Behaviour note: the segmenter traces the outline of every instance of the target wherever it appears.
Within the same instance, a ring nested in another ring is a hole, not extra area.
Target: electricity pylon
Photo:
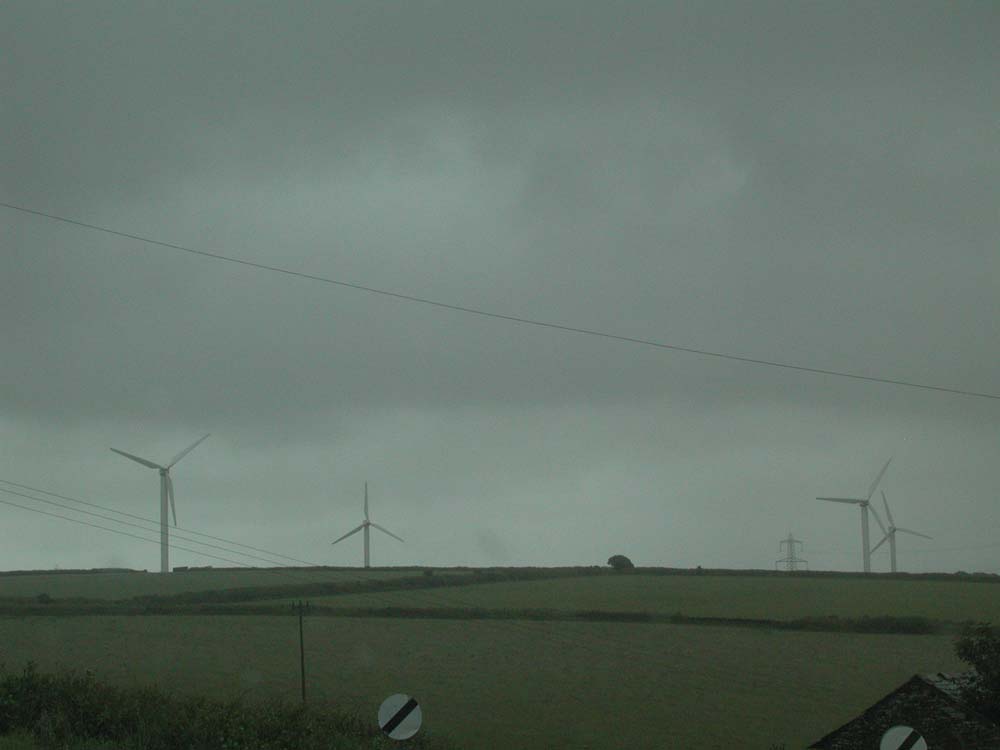
[[[803,542],[794,539],[790,532],[787,538],[779,543],[779,552],[781,552],[783,547],[787,547],[787,555],[774,563],[777,570],[779,565],[784,565],[784,570],[789,571],[793,571],[798,570],[797,565],[802,564],[808,571],[808,562],[805,560],[796,556],[796,552],[795,545],[798,545],[801,551]]]

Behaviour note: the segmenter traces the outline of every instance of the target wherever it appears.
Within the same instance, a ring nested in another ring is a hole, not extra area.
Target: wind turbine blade
[[[898,528],[895,530],[917,536],[928,539],[932,539],[932,537],[915,531],[903,528]]]
[[[384,528],[373,522],[370,525],[374,527],[400,541],[405,543],[405,540]]]
[[[886,534],[889,533],[876,511],[875,506],[868,504],[869,510],[870,510],[882,531]]]
[[[847,498],[818,497],[815,499],[819,500],[842,503],[853,504],[860,504],[866,501],[861,499]]]
[[[882,498],[889,523],[891,527],[895,527],[894,519],[893,518],[887,502],[886,496],[884,491],[881,491]]]
[[[885,473],[888,467],[892,460],[892,457],[890,457],[871,485],[868,493],[866,499],[870,500],[874,492]]]
[[[347,538],[356,533],[364,528],[364,523],[331,543],[332,545],[337,543]]]
[[[209,437],[210,434],[206,434],[175,456],[173,460],[168,464],[166,468],[171,468],[176,464],[186,455],[202,442]]]
[[[145,459],[114,448],[109,449],[134,461],[150,468],[157,469],[165,468]]]
[[[167,486],[168,497],[173,517],[175,527],[177,526],[176,511],[175,512],[174,493],[172,479],[168,473],[164,475]]]
[[[364,484],[364,513],[366,521],[369,520],[368,492],[368,486],[367,481]]]
[[[882,539],[876,546],[872,548],[870,552],[873,553],[887,540],[890,538],[890,534],[886,532],[886,534]]]

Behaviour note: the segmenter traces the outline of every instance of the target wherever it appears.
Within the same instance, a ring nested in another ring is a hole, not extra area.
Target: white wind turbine
[[[132,454],[113,448],[111,450],[144,466],[158,470],[160,475],[160,531],[161,553],[161,573],[169,573],[168,521],[167,510],[168,500],[173,517],[174,523],[176,527],[176,517],[173,484],[169,472],[171,468],[175,465],[186,455],[210,435],[206,434],[175,456],[171,462],[164,466]]]
[[[865,498],[846,498],[818,497],[819,500],[859,505],[861,510],[863,569],[866,574],[871,572],[870,558],[871,552],[869,538],[869,531],[868,512],[871,498],[874,492],[891,462],[891,456],[870,486],[868,494]],[[871,507],[871,511],[874,515],[877,522],[884,533],[889,533],[878,515],[874,507]]]
[[[895,526],[893,518],[890,511],[884,491],[881,493],[889,525],[888,530],[882,540],[871,550],[873,554],[887,539],[889,541],[891,565],[891,573],[897,572],[896,555],[896,543],[895,536],[897,531],[928,539],[933,539],[930,536],[911,530]]]
[[[364,534],[364,568],[370,568],[370,552],[369,527],[373,527],[404,543],[404,540],[376,523],[370,521],[368,507],[368,493],[367,482],[365,482],[364,489],[364,511],[365,519],[362,524],[336,540],[331,544],[336,544],[358,532],[363,530]]]

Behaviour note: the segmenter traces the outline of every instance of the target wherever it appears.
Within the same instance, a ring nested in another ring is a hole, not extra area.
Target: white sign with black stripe
[[[918,731],[909,726],[897,725],[886,731],[881,740],[879,750],[928,750],[928,745],[926,741]]]
[[[422,720],[422,714],[418,701],[405,694],[394,694],[386,699],[381,705],[378,714],[378,723],[383,732],[392,739],[397,740],[409,739],[419,730]]]

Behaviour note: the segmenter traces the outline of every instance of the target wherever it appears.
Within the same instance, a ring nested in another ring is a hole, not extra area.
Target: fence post
[[[301,693],[303,705],[306,701],[305,667],[304,650],[303,619],[303,614],[304,606],[301,599],[298,604],[299,624],[300,648],[300,671]]]

